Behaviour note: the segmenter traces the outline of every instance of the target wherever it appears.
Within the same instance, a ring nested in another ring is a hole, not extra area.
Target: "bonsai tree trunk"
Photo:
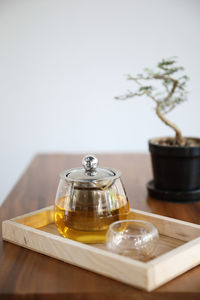
[[[180,146],[184,146],[185,144],[185,140],[182,135],[180,129],[173,123],[169,120],[162,114],[160,110],[160,106],[159,103],[157,103],[156,108],[156,113],[159,118],[168,126],[172,128],[175,132],[176,135],[175,139],[176,143]]]

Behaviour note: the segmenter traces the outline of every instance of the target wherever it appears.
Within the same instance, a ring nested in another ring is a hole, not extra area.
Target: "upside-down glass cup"
[[[107,233],[106,240],[107,249],[115,253],[120,254],[127,256],[130,256],[136,259],[142,259],[147,258],[154,255],[159,237],[158,231],[156,227],[152,224],[148,222],[139,220],[123,220],[115,222],[109,226]]]
[[[55,223],[59,231],[63,236],[80,242],[89,243],[100,243],[105,242],[107,230],[110,224],[116,221],[126,219],[129,212],[129,203],[121,179],[121,172],[112,168],[99,168],[97,158],[89,154],[88,156],[84,157],[82,163],[83,167],[72,169],[62,172],[55,201]]]

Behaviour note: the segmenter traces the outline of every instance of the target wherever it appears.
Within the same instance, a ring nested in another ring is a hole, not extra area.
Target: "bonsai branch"
[[[173,123],[167,119],[164,115],[174,109],[176,105],[184,101],[187,93],[185,89],[186,82],[189,78],[185,75],[176,77],[177,72],[179,76],[179,73],[184,70],[183,67],[176,65],[176,60],[177,59],[173,58],[168,60],[164,59],[158,63],[157,67],[158,69],[154,71],[150,69],[145,69],[143,74],[139,74],[135,76],[128,75],[127,79],[135,82],[138,88],[135,92],[128,91],[128,93],[124,95],[119,97],[115,97],[115,99],[123,100],[137,96],[141,96],[145,95],[153,100],[156,104],[156,108],[155,110],[157,115],[161,120],[161,121],[174,130],[175,134],[175,144],[180,146],[184,146],[186,142],[182,135],[180,129]],[[154,80],[160,80],[164,87],[164,91],[156,92],[156,88],[151,85],[143,84],[147,81],[152,81]]]
[[[164,87],[165,85],[168,93],[168,94],[166,98],[163,100],[165,101],[169,100],[173,95],[178,84],[178,80],[175,79],[171,77],[167,76],[160,75],[157,75],[153,76],[153,78],[158,79],[160,79],[164,81],[163,83]],[[172,88],[171,89],[170,91],[166,83],[167,82],[169,82],[170,80],[173,84]]]

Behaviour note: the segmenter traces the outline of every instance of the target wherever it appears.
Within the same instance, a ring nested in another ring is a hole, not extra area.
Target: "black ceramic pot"
[[[163,200],[176,201],[189,201],[200,200],[200,139],[191,138],[199,142],[199,146],[190,147],[188,146],[179,147],[177,146],[169,146],[161,145],[157,142],[160,139],[151,139],[149,142],[149,150],[151,154],[152,165],[154,180],[147,183],[147,187],[149,191],[150,196]]]

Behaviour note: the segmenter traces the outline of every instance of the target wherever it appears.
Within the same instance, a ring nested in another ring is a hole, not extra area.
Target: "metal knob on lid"
[[[92,176],[96,175],[96,170],[98,166],[98,160],[95,156],[91,155],[88,155],[84,157],[82,161],[82,164],[85,170],[86,174]]]
[[[101,169],[98,165],[98,159],[93,155],[86,155],[82,160],[82,167],[75,168],[69,169],[63,172],[62,171],[61,177],[66,180],[69,181],[73,182],[76,184],[80,183],[84,183],[91,184],[93,187],[93,183],[99,181],[105,181],[105,182],[109,181],[113,181],[121,176],[121,172],[115,169],[111,168],[101,167]]]

